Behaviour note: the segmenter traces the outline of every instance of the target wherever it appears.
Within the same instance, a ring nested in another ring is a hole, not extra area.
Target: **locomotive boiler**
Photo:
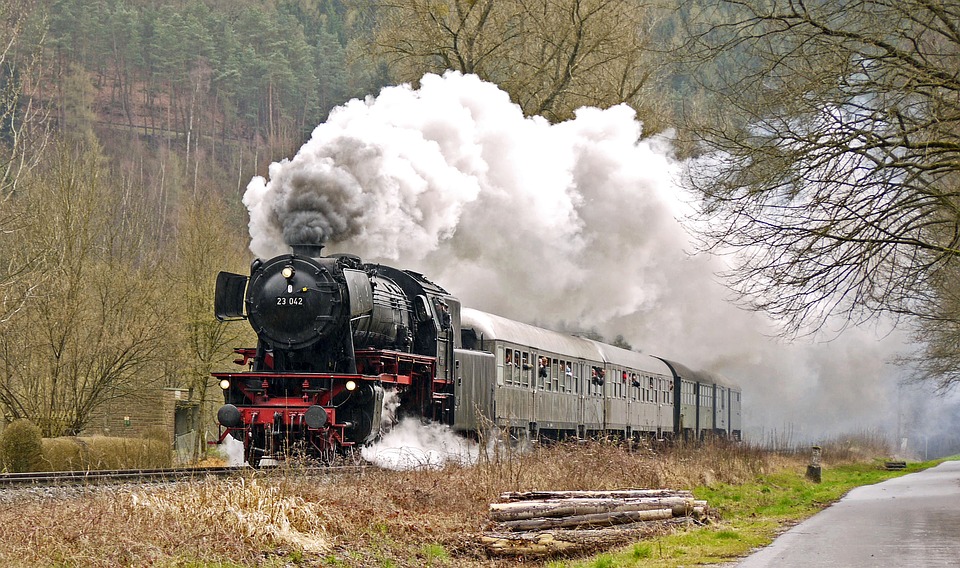
[[[460,302],[420,274],[376,264],[366,264],[353,255],[322,256],[322,245],[294,245],[292,253],[252,262],[249,276],[221,272],[217,279],[215,310],[219,321],[247,319],[258,337],[256,347],[234,349],[241,372],[214,373],[224,393],[224,404],[216,415],[222,428],[221,441],[229,435],[243,442],[246,461],[256,467],[264,457],[279,458],[296,452],[327,459],[340,452],[372,440],[379,434],[385,401],[395,397],[400,409],[442,423],[453,423],[452,379],[451,370]]]

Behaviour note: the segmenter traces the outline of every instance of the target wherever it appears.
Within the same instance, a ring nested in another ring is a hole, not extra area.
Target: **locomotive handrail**
[[[370,377],[375,375],[352,374],[340,373],[323,373],[296,371],[230,371],[226,372],[216,372],[211,375],[220,378],[232,378],[236,377],[243,378],[283,378],[285,375],[291,378],[306,379],[348,379],[352,378],[361,379],[365,377]]]

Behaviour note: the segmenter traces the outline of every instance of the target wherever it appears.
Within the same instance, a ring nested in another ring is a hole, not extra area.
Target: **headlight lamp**
[[[350,391],[354,391],[355,390],[357,386],[356,382],[352,380],[348,380],[345,384],[345,386],[346,390]]]
[[[230,385],[231,385],[230,380],[225,378],[220,380],[219,385],[222,390],[226,390],[229,389]]]
[[[286,279],[291,279],[295,273],[295,268],[291,265],[285,265],[281,271],[281,275]]]

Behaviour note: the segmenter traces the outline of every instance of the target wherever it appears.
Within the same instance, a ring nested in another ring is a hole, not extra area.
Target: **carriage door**
[[[588,376],[586,373],[586,366],[583,360],[573,363],[574,368],[573,387],[575,395],[577,399],[576,409],[577,437],[581,438],[585,437],[584,419],[585,409],[585,396],[586,386],[584,377]]]
[[[662,431],[662,427],[664,415],[665,396],[664,389],[664,379],[659,377],[656,378],[654,383],[655,387],[653,394],[656,411],[656,433],[657,439],[661,439],[663,434]]]

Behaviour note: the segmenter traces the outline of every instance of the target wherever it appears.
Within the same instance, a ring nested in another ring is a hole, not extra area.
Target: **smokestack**
[[[297,244],[291,245],[293,250],[293,254],[303,256],[314,258],[320,258],[322,255],[323,244],[318,243],[314,244]]]

